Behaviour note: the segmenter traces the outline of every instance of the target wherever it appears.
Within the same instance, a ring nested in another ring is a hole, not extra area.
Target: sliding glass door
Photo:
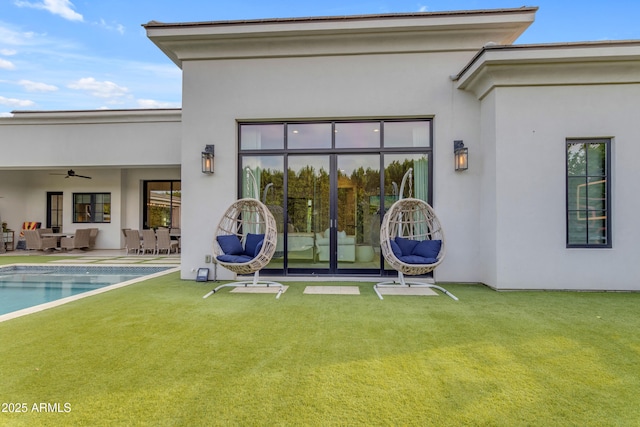
[[[288,159],[286,219],[287,218],[286,236],[287,272],[291,273],[300,272],[315,274],[328,274],[331,270],[331,253],[330,249],[332,225],[331,209],[331,158],[327,155],[290,155]]]
[[[337,273],[342,269],[379,270],[380,260],[378,254],[380,218],[377,203],[380,198],[380,155],[289,155],[288,161],[286,249],[288,273],[330,274]]]
[[[398,199],[403,175],[410,168],[414,170],[411,186],[405,189],[405,198],[410,195],[430,202],[431,180],[431,120],[424,119],[407,121],[361,121],[297,123],[249,123],[240,125],[240,197],[254,196],[260,198],[274,215],[278,228],[278,238],[275,255],[265,271],[288,275],[321,275],[352,274],[381,275],[385,269],[379,249],[381,218],[388,207]],[[257,193],[250,187],[248,179],[251,175],[255,176],[258,187]]]

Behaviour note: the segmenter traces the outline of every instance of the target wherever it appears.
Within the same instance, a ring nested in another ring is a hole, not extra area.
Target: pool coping
[[[97,289],[66,297],[60,299],[4,314],[0,315],[0,323],[13,319],[38,312],[74,301],[120,288],[143,281],[180,271],[180,266],[172,267],[168,266],[166,270],[154,273],[126,281],[107,286]],[[144,268],[163,267],[159,265],[138,265],[140,266],[130,265],[124,266],[120,264],[101,264],[98,266],[95,264],[82,264],[70,264],[60,265],[56,267],[109,267],[132,268]],[[2,268],[10,267],[25,266],[52,267],[51,264],[16,263],[12,264],[3,265]]]

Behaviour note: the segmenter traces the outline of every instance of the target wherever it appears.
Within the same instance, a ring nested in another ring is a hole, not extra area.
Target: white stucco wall
[[[497,221],[498,275],[491,285],[499,288],[590,289],[640,290],[640,265],[637,261],[640,232],[637,222],[640,203],[637,197],[637,183],[640,179],[640,173],[635,164],[640,152],[636,119],[640,96],[640,84],[496,88],[496,117]],[[612,138],[611,186],[612,190],[612,249],[566,249],[565,205],[566,138]]]
[[[497,246],[497,238],[498,224],[496,190],[497,185],[496,166],[496,99],[495,92],[491,92],[482,102],[480,110],[480,120],[479,149],[474,153],[470,154],[472,161],[471,169],[476,175],[480,183],[478,194],[480,199],[477,225],[480,229],[476,247],[477,251],[476,256],[478,261],[476,281],[487,284],[496,284],[498,267]]]
[[[128,110],[122,111],[50,112],[17,112],[14,117],[0,119],[0,135],[3,143],[0,161],[0,169],[12,168],[16,169],[62,167],[93,167],[116,166],[120,167],[147,166],[178,166],[180,162],[180,110],[142,110],[138,111]]]
[[[237,121],[249,120],[342,119],[351,118],[434,117],[434,204],[445,229],[448,248],[447,259],[438,269],[438,280],[474,281],[478,258],[475,246],[479,232],[477,211],[479,198],[476,172],[455,173],[453,169],[453,139],[465,139],[473,156],[478,139],[478,102],[472,95],[455,90],[448,76],[469,61],[471,52],[377,55],[201,61],[184,62],[183,143],[183,232],[198,240],[183,248],[183,278],[193,278],[193,269],[203,265],[205,255],[209,254],[217,221],[237,196]],[[200,153],[206,144],[216,144],[215,175],[207,177],[200,172]]]

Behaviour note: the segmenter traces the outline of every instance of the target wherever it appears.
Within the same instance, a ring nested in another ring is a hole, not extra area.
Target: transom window
[[[258,150],[263,151],[280,150],[349,149],[373,149],[378,150],[382,148],[417,148],[426,149],[431,147],[431,120],[386,120],[346,121],[299,123],[249,123],[240,125],[240,150],[246,151]]]
[[[611,247],[610,178],[610,139],[588,139],[586,140],[567,140],[567,205],[566,209],[567,235],[567,247]]]

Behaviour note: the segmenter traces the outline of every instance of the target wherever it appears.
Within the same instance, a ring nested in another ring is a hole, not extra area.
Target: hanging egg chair
[[[247,197],[235,201],[226,211],[217,225],[213,246],[213,254],[216,263],[233,272],[240,275],[254,275],[252,280],[231,282],[218,286],[202,298],[206,298],[224,287],[275,286],[280,288],[275,298],[279,298],[284,289],[282,284],[270,281],[260,280],[258,272],[270,262],[276,250],[277,236],[277,230],[275,218],[265,204],[255,197]],[[258,194],[258,189],[255,177],[249,168],[246,168],[247,179],[253,184],[254,194]]]
[[[374,285],[374,289],[380,299],[384,299],[378,289],[388,287],[427,287],[437,289],[454,299],[458,300],[455,296],[442,287],[435,285],[433,279],[427,279],[423,281],[407,281],[404,276],[417,276],[426,274],[433,271],[444,259],[446,251],[445,239],[441,224],[431,206],[425,201],[411,197],[412,179],[412,168],[408,169],[403,178],[399,194],[399,198],[389,209],[384,216],[380,230],[380,240],[381,250],[384,258],[391,267],[398,272],[397,280],[382,282]],[[409,181],[409,198],[403,198],[404,186]]]

